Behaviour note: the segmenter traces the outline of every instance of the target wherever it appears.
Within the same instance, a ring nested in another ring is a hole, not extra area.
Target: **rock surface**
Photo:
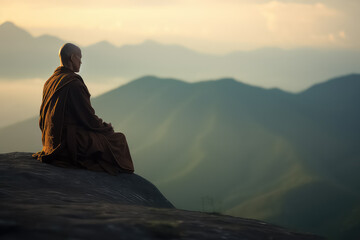
[[[249,240],[266,239],[276,239],[285,240],[290,239],[315,240],[323,238],[309,234],[298,233],[260,221],[207,213],[178,210],[162,195],[154,185],[136,174],[121,174],[117,176],[112,176],[105,173],[92,172],[85,170],[61,168],[39,162],[31,158],[31,153],[9,153],[0,155],[0,239],[149,239],[245,239]]]
[[[106,173],[90,171],[82,169],[73,169],[57,167],[49,164],[42,163],[32,158],[30,153],[10,153],[8,154],[0,154],[0,170],[1,196],[18,202],[24,200],[28,203],[66,204],[71,203],[80,203],[85,204],[91,202],[95,202],[132,204],[155,207],[175,208],[160,192],[153,184],[141,177],[135,174],[120,174],[117,176],[113,176]]]

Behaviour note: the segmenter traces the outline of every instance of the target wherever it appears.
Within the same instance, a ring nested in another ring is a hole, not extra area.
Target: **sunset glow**
[[[149,39],[168,44],[180,44],[201,52],[216,53],[225,53],[236,50],[249,50],[264,47],[294,48],[301,47],[350,48],[359,48],[359,31],[354,23],[360,6],[359,1],[318,1],[306,0],[290,1],[242,0],[238,1],[232,0],[225,1],[205,0],[194,1],[184,0],[160,1],[131,0],[114,1],[110,0],[100,1],[47,1],[43,0],[31,1],[22,0],[18,1],[0,0],[0,22],[11,21],[19,26],[28,30],[35,36],[46,34],[57,36],[65,40],[72,41],[84,46],[103,40],[107,40],[116,45],[136,44]]]

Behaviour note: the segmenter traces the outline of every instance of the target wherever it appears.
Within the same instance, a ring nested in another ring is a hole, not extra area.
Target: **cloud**
[[[354,9],[355,2],[351,0],[341,5],[340,1],[332,0],[327,1],[321,0],[279,0],[275,1],[261,0],[229,0],[225,1],[211,0],[156,0],[152,1],[144,0],[105,0],[101,1],[85,0],[72,1],[68,0],[59,1],[49,0],[20,1],[0,0],[2,5],[0,12],[0,21],[13,21],[18,25],[30,30],[35,36],[46,33],[84,45],[91,44],[105,39],[116,45],[140,43],[147,39],[152,39],[163,43],[184,45],[202,52],[222,53],[237,50],[245,50],[269,46],[285,48],[308,46],[323,46],[327,47],[352,46],[358,45],[360,33],[354,21],[358,14]],[[348,16],[351,8],[352,17]]]
[[[333,27],[335,22],[340,21],[342,17],[342,13],[321,3],[310,4],[300,3],[286,3],[278,1],[273,1],[265,4],[259,5],[260,10],[266,19],[267,23],[267,29],[277,41],[281,41],[286,42],[291,45],[297,45],[302,44],[307,45],[316,44],[328,44],[325,42],[319,42],[313,40],[317,39],[320,40],[319,36],[326,36],[334,32],[338,32],[339,30]]]
[[[340,31],[338,34],[340,38],[345,39],[347,38],[345,31]]]

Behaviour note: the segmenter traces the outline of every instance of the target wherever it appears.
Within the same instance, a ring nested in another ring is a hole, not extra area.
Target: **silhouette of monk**
[[[114,175],[120,172],[125,172],[130,173],[134,172],[133,164],[128,145],[124,134],[115,132],[111,124],[105,122],[95,114],[90,101],[90,94],[82,78],[76,73],[80,70],[82,54],[79,47],[71,43],[67,43],[59,49],[60,65],[49,79],[44,83],[42,103],[40,109],[39,126],[42,132],[42,151],[32,155],[40,161],[64,167],[77,168],[84,168],[96,171],[104,171]]]

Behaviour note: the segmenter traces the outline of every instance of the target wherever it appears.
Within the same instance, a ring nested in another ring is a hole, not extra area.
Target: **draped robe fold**
[[[124,134],[114,131],[111,125],[105,122],[95,114],[95,112],[91,105],[89,92],[81,77],[66,67],[58,67],[50,78],[44,84],[42,104],[40,109],[39,126],[42,132],[42,151],[35,154],[32,156],[41,161],[64,167],[77,167],[84,168],[96,171],[105,171],[111,174],[115,175],[119,172],[133,173],[134,168],[128,145]]]

